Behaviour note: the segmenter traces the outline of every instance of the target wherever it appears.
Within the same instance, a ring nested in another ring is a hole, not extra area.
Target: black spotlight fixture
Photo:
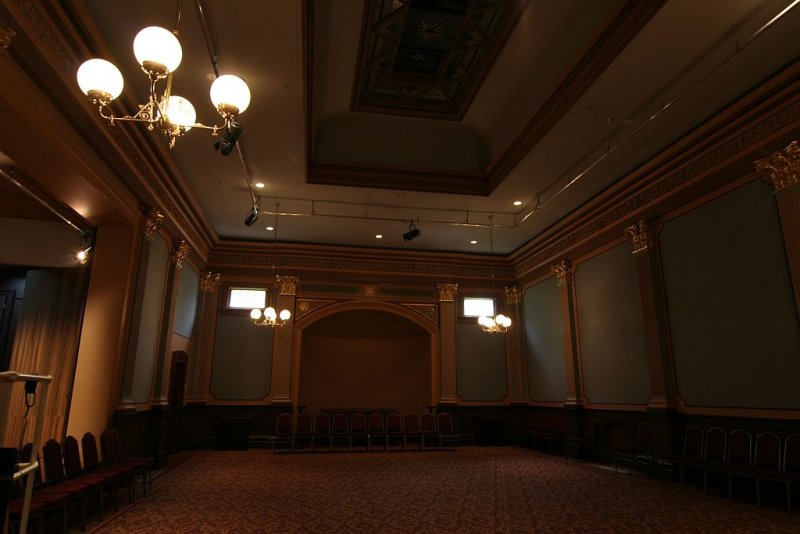
[[[237,121],[231,120],[221,134],[219,139],[214,144],[214,148],[219,151],[222,155],[227,156],[231,153],[237,141],[243,130],[243,125]]]
[[[409,230],[402,234],[403,240],[407,242],[417,238],[421,235],[421,231],[415,225],[413,221],[409,221]]]
[[[247,227],[251,226],[258,220],[259,214],[259,205],[254,203],[251,209],[244,222]]]

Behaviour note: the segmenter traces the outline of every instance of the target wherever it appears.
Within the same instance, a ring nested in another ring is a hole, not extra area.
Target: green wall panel
[[[211,388],[211,394],[218,400],[261,400],[270,392],[273,338],[273,328],[255,326],[248,315],[235,315],[220,313],[217,318],[214,348]]]
[[[524,297],[524,310],[529,392],[530,398],[535,401],[560,402],[566,401],[567,394],[565,368],[563,327],[562,326],[560,289],[553,277],[526,289]]]
[[[506,361],[505,356],[505,335],[487,333],[478,328],[477,320],[458,324],[456,329],[457,373],[458,394],[464,401],[501,401],[507,395]]]

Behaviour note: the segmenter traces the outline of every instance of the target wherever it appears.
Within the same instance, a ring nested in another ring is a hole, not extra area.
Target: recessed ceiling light
[[[266,230],[271,231],[275,230],[273,226],[268,226],[267,225]]]
[[[518,200],[517,200],[513,202],[513,205],[516,206],[520,206],[522,205],[522,201]]]
[[[265,184],[261,182],[256,182],[255,185],[256,188],[264,188],[265,186]]]
[[[478,243],[478,241],[476,240],[472,240],[471,239],[470,244],[474,244],[473,245]]]
[[[383,235],[381,234],[376,234],[375,237],[377,239],[382,239],[383,237]]]

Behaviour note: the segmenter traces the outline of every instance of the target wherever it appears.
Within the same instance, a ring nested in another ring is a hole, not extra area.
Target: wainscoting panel
[[[797,378],[800,374],[800,332],[775,199],[763,182],[753,182],[664,224],[661,236],[661,246],[678,392],[688,406],[702,406],[800,409],[800,390],[797,386]]]
[[[585,396],[590,403],[642,404],[648,402],[650,391],[641,302],[635,259],[630,243],[625,242],[578,265],[575,278],[577,299],[579,340],[582,365]]]
[[[524,297],[524,310],[529,392],[531,400],[542,402],[565,402],[567,395],[567,388],[566,384],[563,327],[561,317],[561,304],[560,289],[557,285],[555,278],[550,278],[526,289]]]

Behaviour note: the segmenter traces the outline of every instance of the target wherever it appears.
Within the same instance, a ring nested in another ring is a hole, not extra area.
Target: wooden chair
[[[416,442],[418,445],[418,449],[422,450],[422,434],[419,427],[419,420],[416,414],[406,414],[403,418],[403,450],[406,450],[409,442]]]
[[[311,446],[312,436],[312,418],[310,414],[304,414],[296,415],[295,422],[295,429],[292,437],[291,448],[293,450],[304,445]]]
[[[389,413],[386,417],[386,437],[387,451],[392,449],[391,448],[392,443],[399,443],[402,450],[404,441],[404,436],[402,426],[402,419],[399,413]]]
[[[704,493],[707,493],[708,487],[708,479],[710,474],[725,473],[726,475],[728,470],[727,461],[727,434],[721,427],[712,427],[706,433],[702,466],[703,486]]]
[[[294,437],[292,425],[293,425],[293,418],[291,414],[285,412],[279,414],[276,418],[275,432],[273,438],[273,452],[279,451],[281,444],[286,444],[288,450],[293,450]]]
[[[703,448],[705,433],[703,429],[696,425],[691,425],[686,429],[682,448],[682,455],[674,459],[674,464],[678,466],[680,471],[680,483],[682,487],[684,485],[687,470],[692,469],[702,470],[703,458]]]
[[[433,445],[438,445],[438,439],[436,427],[436,421],[433,415],[429,413],[425,413],[420,418],[420,422],[421,446],[424,450],[426,443],[426,436],[429,443],[433,443]]]
[[[133,502],[135,497],[134,478],[133,472],[136,468],[133,466],[118,465],[114,466],[101,464],[99,458],[96,439],[93,433],[87,431],[81,438],[83,465],[86,472],[91,473],[98,472],[106,474],[110,474],[114,477],[115,489],[124,485],[128,491],[128,498],[129,504]]]
[[[455,430],[452,418],[450,414],[445,412],[440,412],[437,416],[437,421],[439,444],[438,443],[439,448],[444,448],[448,446],[452,449],[455,449],[459,443],[459,435]]]
[[[752,467],[752,437],[750,433],[740,429],[737,429],[730,432],[729,439],[727,465],[728,487],[728,498],[732,501],[733,495],[734,481],[738,478],[750,478],[750,471]]]
[[[314,421],[311,446],[313,451],[317,440],[327,440],[328,444],[328,450],[332,451],[332,442],[331,431],[330,416],[325,413],[319,413],[314,417]]]

